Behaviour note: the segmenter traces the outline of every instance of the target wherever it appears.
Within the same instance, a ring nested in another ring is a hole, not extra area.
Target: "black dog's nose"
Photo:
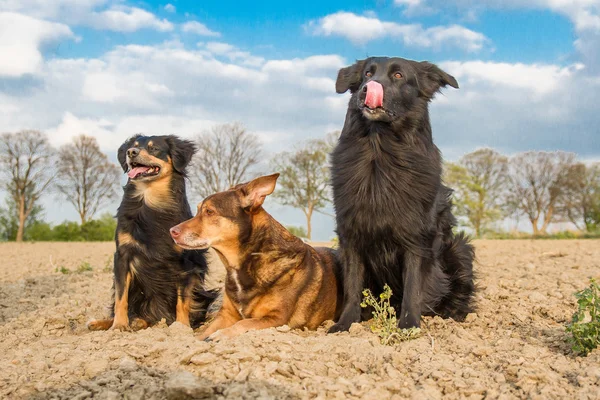
[[[131,158],[136,157],[138,154],[139,156],[140,150],[137,148],[129,148],[127,151],[127,155]]]

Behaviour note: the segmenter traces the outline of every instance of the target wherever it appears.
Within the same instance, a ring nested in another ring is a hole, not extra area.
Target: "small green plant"
[[[76,271],[77,273],[81,273],[91,271],[93,271],[93,269],[90,263],[88,262],[82,262],[78,267]]]
[[[107,259],[102,270],[102,272],[109,273],[109,272],[113,272],[113,263],[114,259],[112,255],[107,258]]]
[[[387,345],[393,345],[393,344],[414,339],[420,336],[420,328],[398,329],[395,309],[391,306],[390,301],[392,294],[391,288],[386,284],[384,287],[384,292],[379,295],[379,299],[376,298],[369,289],[363,290],[363,301],[360,306],[364,308],[369,307],[373,307],[373,318],[370,327],[371,331],[379,336],[382,344]]]
[[[600,345],[600,287],[594,279],[591,279],[589,287],[576,293],[575,296],[577,298],[578,310],[573,315],[571,323],[567,325],[566,329],[571,335],[568,339],[572,346],[573,351],[579,354],[586,355]]]
[[[336,235],[336,237],[333,237],[331,240],[332,243],[331,248],[335,249],[339,248],[339,239]]]
[[[61,267],[56,267],[55,272],[63,274],[70,274],[71,272],[71,270],[63,266],[59,266]]]

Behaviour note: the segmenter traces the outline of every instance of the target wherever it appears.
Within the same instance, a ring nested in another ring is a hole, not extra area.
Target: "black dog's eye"
[[[369,77],[369,78],[373,76],[372,72],[371,71],[367,71],[365,74],[365,76]]]
[[[395,78],[397,79],[401,79],[403,76],[400,72],[396,72],[394,75]]]

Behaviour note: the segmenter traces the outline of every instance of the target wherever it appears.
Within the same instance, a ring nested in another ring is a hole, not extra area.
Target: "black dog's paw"
[[[400,320],[397,324],[398,328],[403,329],[420,328],[420,319],[412,318],[405,318]]]
[[[348,331],[350,327],[353,322],[351,321],[344,321],[340,320],[335,324],[328,330],[328,334],[329,334]]]

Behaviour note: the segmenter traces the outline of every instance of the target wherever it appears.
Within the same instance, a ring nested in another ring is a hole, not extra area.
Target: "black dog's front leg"
[[[423,257],[408,250],[404,256],[403,283],[403,295],[401,307],[401,312],[398,324],[399,328],[405,329],[420,326],[422,295],[422,267]]]
[[[333,333],[343,331],[347,331],[353,322],[360,322],[361,314],[361,307],[360,307],[362,291],[364,286],[364,273],[365,267],[356,251],[344,247],[341,253],[342,257],[343,273],[342,279],[344,292],[343,301],[343,308],[339,319],[336,324],[329,329],[328,333]]]

